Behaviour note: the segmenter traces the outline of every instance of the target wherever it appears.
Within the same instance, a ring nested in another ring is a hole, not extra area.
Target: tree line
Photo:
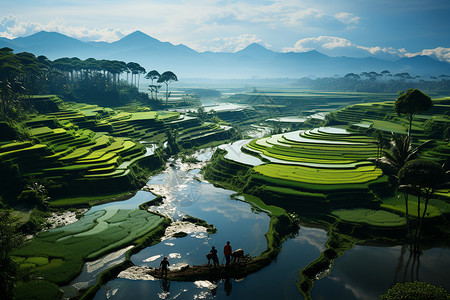
[[[405,72],[392,74],[389,70],[384,70],[379,73],[373,71],[369,72],[362,72],[358,74],[354,73],[348,73],[343,76],[326,77],[314,79],[307,78],[303,78],[298,81],[298,85],[306,86],[315,90],[329,90],[353,92],[391,92],[404,91],[411,88],[415,88],[427,91],[437,91],[439,92],[450,91],[450,76],[444,74],[437,76],[423,77]]]
[[[70,58],[66,57],[57,59],[53,61],[42,55],[37,57],[31,53],[25,52],[14,54],[13,49],[5,47],[0,49],[0,115],[3,119],[15,113],[20,106],[17,100],[20,96],[27,95],[58,94],[69,100],[77,100],[96,103],[108,106],[114,106],[128,101],[132,97],[139,100],[148,101],[148,96],[139,92],[140,75],[146,74],[146,69],[135,62],[127,62],[121,61],[89,58],[84,60],[74,57]],[[153,84],[153,80],[166,84],[166,104],[170,94],[168,90],[169,83],[178,80],[175,74],[169,70],[161,75],[154,70],[147,74],[146,78],[151,79],[153,88],[157,90],[160,86]],[[152,99],[157,100],[152,91]],[[149,73],[153,77],[147,77]]]

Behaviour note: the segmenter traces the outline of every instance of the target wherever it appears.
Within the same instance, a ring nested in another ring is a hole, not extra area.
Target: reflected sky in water
[[[264,213],[255,212],[248,203],[230,199],[233,191],[221,189],[199,179],[199,170],[186,171],[181,171],[179,165],[175,164],[162,173],[151,178],[147,184],[157,193],[165,196],[164,204],[151,208],[178,220],[184,215],[192,215],[215,225],[218,230],[216,234],[193,233],[183,238],[169,238],[132,256],[133,263],[139,266],[158,267],[162,256],[168,256],[172,266],[184,264],[197,265],[206,263],[206,255],[213,244],[219,251],[219,261],[223,260],[222,249],[226,241],[230,239],[233,249],[241,248],[255,257],[267,248],[264,235],[269,227],[269,217]],[[313,228],[301,227],[297,235],[284,243],[281,252],[273,262],[261,270],[240,280],[230,279],[212,283],[168,282],[157,280],[132,280],[119,278],[109,282],[99,290],[94,299],[303,299],[296,285],[300,280],[299,271],[318,258],[328,238],[324,230]],[[397,281],[403,281],[409,252],[405,251],[401,266],[399,262],[402,252],[400,246],[390,247],[356,246],[335,261],[334,267],[328,276],[316,282],[311,293],[312,299],[376,299]],[[450,268],[450,249],[433,248],[424,252],[420,259],[419,279],[443,286],[450,290],[447,280]],[[405,274],[410,275],[411,261]],[[147,192],[138,192],[139,197],[148,197],[140,194]]]

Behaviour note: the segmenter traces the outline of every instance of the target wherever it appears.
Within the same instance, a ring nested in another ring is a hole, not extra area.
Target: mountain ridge
[[[316,76],[333,76],[337,74],[358,73],[365,71],[373,71],[380,72],[386,69],[393,73],[409,72],[415,75],[432,74],[430,75],[450,74],[450,64],[440,61],[428,56],[401,58],[395,61],[389,61],[369,56],[365,58],[358,58],[342,56],[338,57],[331,57],[315,50],[307,52],[278,52],[270,50],[258,43],[253,43],[242,49],[233,53],[227,52],[199,52],[183,44],[175,45],[169,42],[163,42],[138,30],[114,42],[84,42],[57,32],[41,31],[26,37],[21,37],[13,39],[0,38],[0,48],[7,47],[11,48],[16,52],[31,52],[37,56],[44,55],[53,60],[62,57],[78,57],[83,60],[92,57],[99,59],[107,59],[137,62],[146,69],[172,70],[182,77],[205,78],[239,78],[256,76],[261,77],[283,77],[299,78],[312,74]]]

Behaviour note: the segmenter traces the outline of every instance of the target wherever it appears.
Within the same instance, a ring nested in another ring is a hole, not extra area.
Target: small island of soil
[[[155,268],[148,271],[147,274],[157,278],[166,278],[173,281],[192,281],[203,280],[216,281],[220,279],[231,278],[239,279],[244,277],[261,269],[270,263],[271,259],[267,256],[264,255],[256,258],[252,258],[248,256],[238,262],[233,263],[227,267],[223,265],[216,267],[210,264],[195,266],[186,266],[176,270],[169,270],[167,277],[163,277],[160,270]]]

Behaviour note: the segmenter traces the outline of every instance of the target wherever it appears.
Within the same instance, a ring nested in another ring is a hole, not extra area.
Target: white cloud
[[[290,48],[288,47],[283,49],[284,52],[304,52],[314,50],[322,51],[322,50],[339,48],[352,47],[353,45],[349,40],[342,38],[338,37],[324,36],[320,36],[315,38],[306,38],[299,40],[295,43],[294,47]]]
[[[392,47],[386,47],[374,46],[368,47],[355,44],[345,38],[329,36],[321,36],[313,38],[306,38],[298,40],[293,47],[287,47],[283,49],[283,52],[305,52],[315,50],[331,56],[339,56],[362,57],[373,56],[384,59],[397,59],[403,57],[412,57],[420,55],[424,55],[429,56],[441,61],[450,62],[450,48],[439,47],[432,49],[425,49],[421,51],[413,53],[408,52],[405,48],[396,49]]]
[[[21,36],[27,36],[41,31],[58,32],[71,37],[87,41],[108,41],[108,42],[117,40],[121,38],[132,31],[124,32],[116,29],[106,28],[94,28],[94,29],[83,26],[70,26],[66,24],[63,19],[54,19],[46,24],[42,24],[30,22],[24,22],[18,21],[17,17],[9,15],[0,20],[0,37],[13,38]]]
[[[337,19],[343,23],[348,25],[349,24],[358,23],[361,18],[351,13],[345,12],[341,12],[336,14],[335,15],[336,19]]]
[[[4,24],[0,24],[0,36],[11,38],[28,35],[41,30],[57,31],[83,40],[108,41],[116,40],[124,34],[139,29],[159,39],[179,43],[184,43],[201,39],[225,38],[233,31],[233,35],[248,34],[262,35],[268,31],[288,30],[294,32],[302,31],[325,30],[332,24],[336,27],[356,24],[360,18],[349,12],[337,12],[332,9],[319,8],[313,3],[295,0],[271,0],[262,2],[257,1],[213,0],[199,0],[194,2],[178,1],[158,1],[138,0],[130,2],[112,0],[107,3],[108,9],[104,9],[106,1],[80,1],[68,3],[55,4],[50,6],[30,3],[26,10],[22,10],[20,17],[25,22],[20,22],[14,17],[12,24],[4,17]],[[59,19],[54,18],[59,15]],[[208,32],[208,36],[203,35]]]
[[[425,49],[419,52],[413,53],[405,53],[403,54],[407,57],[412,57],[422,55],[424,55],[432,57],[442,61],[445,61],[450,63],[450,48],[438,47],[437,48],[431,49]]]
[[[399,55],[403,52],[398,49],[395,49],[391,47],[382,47],[378,46],[372,47],[356,46],[355,44],[356,48],[365,50],[369,52],[369,53],[373,55],[382,54],[386,54]],[[400,49],[404,51],[403,53],[407,51],[404,49]]]

